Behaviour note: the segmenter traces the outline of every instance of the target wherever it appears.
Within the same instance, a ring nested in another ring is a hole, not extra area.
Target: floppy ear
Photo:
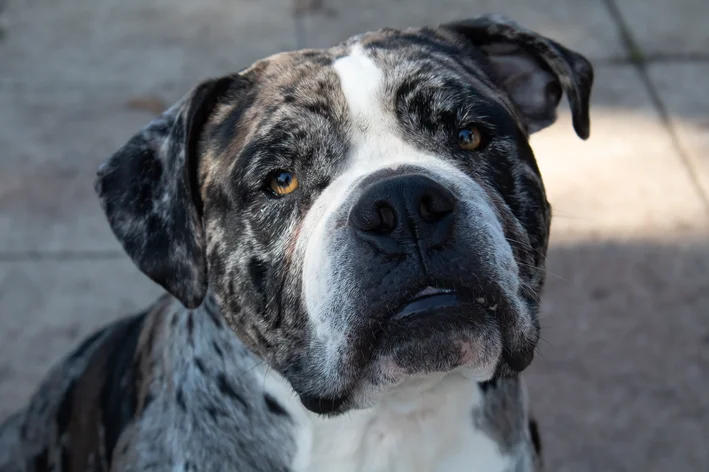
[[[151,122],[99,167],[95,186],[101,205],[116,236],[140,270],[190,308],[198,306],[204,297],[207,287],[205,240],[201,219],[202,208],[197,179],[198,164],[197,147],[202,129],[220,96],[226,92],[232,81],[231,76],[205,82],[195,88],[178,102]]]
[[[540,130],[552,124],[556,119],[556,110],[563,91],[567,96],[572,112],[573,125],[577,135],[586,140],[590,134],[589,102],[593,78],[593,68],[585,57],[562,46],[556,42],[524,28],[501,15],[486,15],[477,18],[441,25],[441,29],[451,31],[465,42],[470,43],[486,54],[490,61],[492,78],[505,90],[526,121],[530,133]]]

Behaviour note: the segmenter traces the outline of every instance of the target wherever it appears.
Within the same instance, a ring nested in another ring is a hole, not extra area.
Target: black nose
[[[453,223],[456,201],[452,192],[431,178],[418,174],[389,177],[370,183],[352,209],[350,215],[350,223],[363,235],[372,241],[390,246],[389,242],[405,243],[410,242],[417,242],[425,248],[433,248],[446,242],[450,235]]]

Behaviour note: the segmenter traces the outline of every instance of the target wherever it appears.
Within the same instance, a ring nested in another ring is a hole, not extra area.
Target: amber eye
[[[270,175],[267,183],[269,190],[278,196],[283,196],[291,193],[298,188],[298,180],[293,173],[286,171],[277,171]]]
[[[477,127],[471,126],[467,126],[458,130],[458,145],[461,149],[468,150],[475,150],[481,145],[482,141],[482,135],[480,131]]]

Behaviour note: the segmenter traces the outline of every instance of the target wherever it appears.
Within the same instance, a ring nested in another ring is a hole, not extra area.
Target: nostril
[[[383,233],[391,233],[396,227],[396,215],[394,211],[390,206],[386,205],[380,205],[378,208],[378,212],[380,220],[380,224],[378,230]]]
[[[392,232],[396,229],[397,221],[397,211],[386,201],[371,202],[373,201],[363,200],[356,205],[350,215],[350,220],[355,227],[361,231],[369,233],[388,234]]]
[[[422,218],[426,221],[430,223],[438,221],[442,219],[453,212],[454,208],[454,204],[452,200],[443,196],[435,196],[428,194],[422,197],[419,204],[419,211]]]

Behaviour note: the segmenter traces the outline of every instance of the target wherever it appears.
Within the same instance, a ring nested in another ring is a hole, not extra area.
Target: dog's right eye
[[[291,193],[297,189],[299,185],[297,177],[292,172],[281,170],[272,172],[266,180],[266,189],[275,196],[284,196]]]
[[[458,145],[461,149],[470,151],[475,150],[480,147],[483,142],[483,135],[480,129],[477,126],[469,125],[459,129],[457,139],[458,141]]]

